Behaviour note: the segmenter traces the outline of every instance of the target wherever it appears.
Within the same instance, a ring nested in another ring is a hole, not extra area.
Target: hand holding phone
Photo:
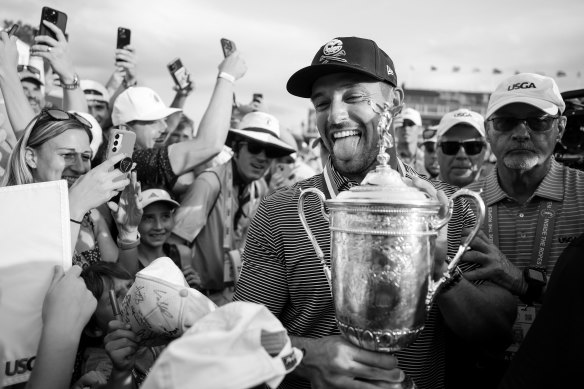
[[[221,44],[224,56],[224,57],[228,57],[230,55],[235,51],[236,51],[236,46],[234,42],[226,38],[222,38],[221,40]]]
[[[187,89],[191,84],[190,78],[190,74],[184,66],[180,58],[176,58],[170,62],[167,67],[177,87],[181,90]]]
[[[127,28],[123,27],[118,27],[117,34],[117,43],[116,45],[117,49],[123,49],[131,43],[131,30]]]
[[[45,35],[50,37],[58,41],[56,34],[45,25],[42,21],[47,21],[55,25],[66,35],[67,15],[65,13],[49,7],[43,7],[41,14],[41,21],[39,27],[39,31],[37,35]]]
[[[132,156],[136,139],[136,135],[134,132],[120,128],[114,128],[108,142],[108,147],[106,157],[108,159],[119,154],[123,154],[127,157],[114,165],[114,169],[118,169],[125,173],[129,173],[133,163],[131,157]]]

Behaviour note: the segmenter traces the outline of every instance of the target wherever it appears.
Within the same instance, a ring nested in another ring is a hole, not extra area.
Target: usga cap
[[[463,108],[449,112],[442,117],[438,125],[437,135],[438,139],[446,133],[450,129],[456,125],[463,123],[471,126],[477,130],[480,133],[481,137],[485,137],[484,119],[482,115],[464,108]]]
[[[506,105],[514,103],[523,103],[531,105],[551,115],[560,114],[565,110],[565,103],[561,95],[558,87],[553,78],[531,73],[519,73],[506,79],[498,85],[496,89],[490,97],[486,115],[487,119],[499,109]]]
[[[397,87],[397,78],[393,62],[389,56],[372,40],[356,37],[339,37],[331,40],[319,49],[314,58],[311,65],[298,71],[291,76],[287,83],[287,91],[295,96],[307,98],[311,96],[313,83],[319,78],[325,75],[342,72],[365,74],[377,80],[386,82]]]

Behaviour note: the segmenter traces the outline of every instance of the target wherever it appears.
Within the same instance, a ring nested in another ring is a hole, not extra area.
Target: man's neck
[[[417,153],[417,145],[414,143],[398,143],[397,146],[398,150],[398,154],[403,157],[410,158],[414,157]]]
[[[549,160],[545,163],[537,166],[529,170],[511,169],[505,166],[502,161],[497,163],[497,173],[499,184],[505,193],[510,197],[521,203],[525,203],[528,199],[532,197],[536,190],[551,168],[551,160]]]

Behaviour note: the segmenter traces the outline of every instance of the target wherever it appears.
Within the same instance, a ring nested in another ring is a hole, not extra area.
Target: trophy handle
[[[298,210],[301,222],[313,246],[320,261],[327,279],[327,280],[332,291],[331,271],[329,267],[327,266],[324,258],[324,254],[319,245],[316,239],[312,233],[305,216],[304,207],[304,199],[308,194],[313,193],[317,195],[321,204],[321,212],[324,218],[328,221],[330,221],[330,217],[326,212],[324,206],[326,199],[324,194],[319,190],[315,188],[308,188],[301,191],[298,202]]]

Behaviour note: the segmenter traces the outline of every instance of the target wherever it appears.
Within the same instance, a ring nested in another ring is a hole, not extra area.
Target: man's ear
[[[30,147],[26,147],[25,152],[25,160],[28,167],[32,169],[36,169],[37,167],[37,155],[36,151],[32,148]]]
[[[402,88],[398,87],[394,87],[393,90],[393,102],[392,100],[393,106],[397,106],[402,104],[404,99],[404,92]]]
[[[560,116],[558,119],[558,142],[560,142],[562,138],[566,128],[567,122],[567,117],[565,116]]]

